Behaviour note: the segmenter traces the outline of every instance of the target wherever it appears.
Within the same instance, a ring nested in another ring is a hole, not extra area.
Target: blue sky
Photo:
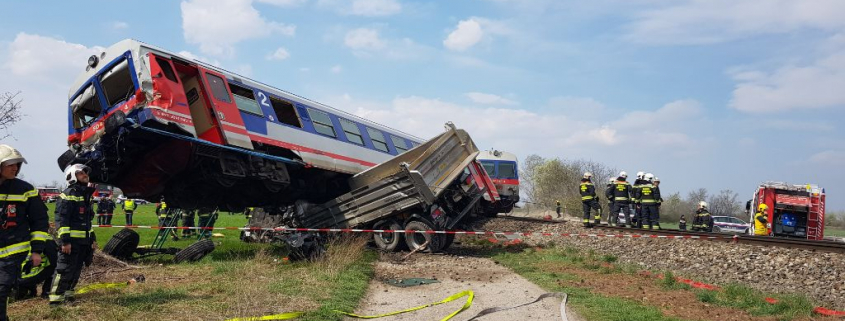
[[[704,187],[712,191],[731,188],[746,199],[758,182],[769,180],[819,184],[827,189],[830,209],[845,210],[845,195],[837,183],[845,180],[845,132],[839,123],[845,114],[845,2],[836,0],[801,1],[773,0],[597,0],[586,2],[551,0],[466,0],[444,1],[373,0],[186,0],[143,3],[123,1],[19,2],[5,3],[7,14],[0,22],[0,91],[21,91],[27,118],[11,130],[15,138],[2,141],[17,147],[30,159],[24,177],[39,184],[61,178],[54,159],[65,149],[67,91],[89,55],[122,39],[133,38],[197,58],[272,85],[422,137],[434,136],[449,119],[470,132],[480,147],[513,151],[522,158],[532,153],[547,157],[592,159],[632,172],[647,170],[661,178],[666,193]]]

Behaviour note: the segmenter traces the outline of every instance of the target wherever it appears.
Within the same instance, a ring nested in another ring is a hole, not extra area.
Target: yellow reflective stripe
[[[0,248],[0,258],[4,258],[16,254],[30,251],[31,246],[29,241],[18,243],[6,247]]]
[[[127,282],[119,282],[115,283],[97,283],[86,286],[79,289],[74,294],[83,294],[94,290],[110,288],[122,288],[127,286],[130,284]]]
[[[51,237],[48,233],[40,231],[34,231],[30,233],[31,237],[31,241],[45,241]]]
[[[72,230],[71,231],[69,227],[60,227],[59,230],[58,234],[61,236],[69,233],[72,238],[83,238],[87,237],[87,231],[76,230]]]
[[[593,196],[582,196],[582,200],[589,200],[593,199]]]
[[[651,199],[644,199],[640,201],[643,203],[655,203],[658,201]]]
[[[0,201],[7,201],[12,202],[19,201],[21,202],[26,200],[25,196],[21,194],[0,194]]]
[[[63,193],[62,193],[59,195],[61,199],[73,201],[83,201],[85,200],[83,196],[77,196],[67,195]]]
[[[39,274],[48,266],[50,265],[50,263],[49,259],[46,255],[42,255],[42,260],[40,265],[35,267],[32,267],[29,273],[22,273],[21,278],[25,279],[30,278]],[[22,263],[22,267],[26,264],[29,259],[27,259]]]
[[[630,198],[626,197],[615,197],[615,200],[627,200]]]

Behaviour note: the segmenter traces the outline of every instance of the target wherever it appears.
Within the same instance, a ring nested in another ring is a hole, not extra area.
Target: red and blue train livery
[[[72,163],[84,163],[92,168],[92,181],[120,187],[127,197],[156,201],[163,197],[171,204],[185,209],[202,208],[226,208],[235,210],[245,206],[286,206],[297,200],[322,202],[350,190],[346,181],[351,176],[419,145],[422,140],[416,137],[198,61],[134,40],[124,40],[89,58],[85,69],[75,81],[69,94],[68,131],[68,149],[58,160],[61,169]]]

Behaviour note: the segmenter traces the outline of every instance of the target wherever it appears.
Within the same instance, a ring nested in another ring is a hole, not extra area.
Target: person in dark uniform
[[[662,199],[658,187],[652,184],[654,177],[650,172],[645,175],[646,184],[640,185],[639,194],[637,202],[641,205],[642,211],[642,228],[647,229],[660,229],[659,218],[659,205]]]
[[[713,223],[711,214],[708,210],[708,204],[702,200],[699,204],[693,220],[692,231],[712,232]]]
[[[591,180],[592,174],[588,172],[584,174],[579,186],[579,191],[581,196],[583,211],[583,223],[584,227],[593,227],[593,224],[597,225],[600,223],[601,213],[601,207],[599,204],[598,198],[596,194],[595,187]],[[597,212],[591,219],[590,214],[593,209]]]
[[[609,225],[613,226],[617,225],[618,219],[618,214],[621,210],[627,216],[629,212],[632,195],[632,187],[627,181],[627,173],[623,171],[619,176],[611,187],[612,195],[614,203],[609,218]]]
[[[61,195],[55,211],[55,220],[57,224],[60,243],[60,251],[56,273],[49,298],[50,305],[60,305],[66,301],[71,301],[85,262],[90,261],[97,246],[95,233],[92,228],[93,211],[91,199],[94,188],[90,186],[88,173],[90,169],[86,166],[81,164],[72,164],[65,169],[65,178],[69,186]]]
[[[21,273],[21,267],[28,253],[33,266],[40,266],[48,234],[49,219],[46,208],[37,190],[30,184],[17,178],[23,165],[26,161],[19,151],[8,145],[0,145],[0,321],[8,321],[7,311],[8,297],[15,286]]]
[[[110,225],[112,224],[112,220],[115,208],[116,208],[116,204],[112,198],[110,197],[105,197],[106,203],[105,214],[104,212],[106,219],[105,218],[105,223],[106,225]]]

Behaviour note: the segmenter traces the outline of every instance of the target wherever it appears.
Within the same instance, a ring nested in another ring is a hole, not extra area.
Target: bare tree
[[[708,193],[707,189],[703,188],[698,188],[700,189],[690,191],[686,199],[687,204],[688,208],[687,211],[691,213],[695,211],[700,201],[707,201],[708,197]]]
[[[741,213],[743,208],[739,200],[738,201],[739,194],[730,190],[722,190],[719,194],[710,196],[708,201],[710,206],[710,212],[716,216],[734,216]]]
[[[22,100],[18,98],[19,92],[16,93],[6,92],[1,94],[0,95],[0,131],[2,131],[0,139],[9,137],[11,135],[9,131],[10,127],[19,121],[24,116],[21,112],[22,106]]]

